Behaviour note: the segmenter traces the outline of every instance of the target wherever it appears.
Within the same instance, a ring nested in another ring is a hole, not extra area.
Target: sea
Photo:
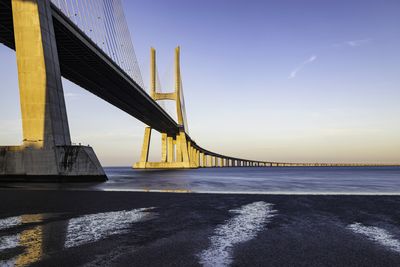
[[[183,170],[136,170],[129,167],[106,167],[105,171],[108,177],[108,181],[103,183],[89,184],[76,183],[70,184],[29,184],[13,185],[17,187],[64,190],[84,190],[121,191],[168,192],[187,193],[210,193],[233,194],[345,194],[353,195],[357,194],[364,195],[395,195],[400,194],[400,167],[280,167],[206,168]]]

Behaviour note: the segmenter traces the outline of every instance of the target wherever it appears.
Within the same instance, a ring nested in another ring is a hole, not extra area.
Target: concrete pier
[[[105,181],[107,178],[92,148],[84,146],[58,146],[53,149],[38,149],[30,147],[16,146],[9,146],[7,147],[0,147],[0,181],[13,182],[76,182],[99,181]]]

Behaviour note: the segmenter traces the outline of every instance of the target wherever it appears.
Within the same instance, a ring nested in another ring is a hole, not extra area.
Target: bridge
[[[146,93],[123,11],[121,0],[91,0],[83,1],[61,0],[0,0],[0,42],[16,51],[23,130],[23,141],[20,146],[0,146],[0,180],[23,181],[102,181],[106,179],[104,171],[91,147],[72,145],[70,135],[61,78],[62,76],[146,124],[140,161],[134,164],[134,168],[174,168],[273,166],[354,166],[354,164],[311,164],[270,162],[245,159],[220,154],[203,148],[188,135],[180,65],[180,47],[175,50],[175,89],[168,93],[158,92],[156,84],[156,52],[151,48],[151,75],[150,94]],[[159,162],[149,162],[148,154],[152,130],[160,131],[162,140],[162,152]],[[176,102],[177,120],[171,117],[156,101],[169,100]]]

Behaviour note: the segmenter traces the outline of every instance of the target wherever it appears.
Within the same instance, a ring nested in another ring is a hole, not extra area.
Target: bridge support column
[[[168,136],[167,139],[167,162],[171,163],[172,162],[175,160],[174,149],[175,143],[174,145],[174,140],[172,136]]]
[[[203,152],[199,152],[199,167],[200,167],[204,168],[205,166],[204,158],[204,154]]]
[[[151,49],[150,90],[150,95],[154,101],[163,100],[175,100],[178,122],[179,133],[162,133],[162,145],[161,162],[149,162],[147,157],[143,157],[150,143],[150,139],[145,134],[144,143],[142,149],[142,156],[139,162],[134,164],[133,168],[143,169],[147,168],[152,169],[168,169],[191,168],[198,168],[200,165],[199,158],[199,154],[193,141],[187,139],[184,116],[184,106],[183,104],[180,71],[180,50],[178,46],[175,51],[175,91],[171,93],[161,93],[156,91],[156,52],[154,48]]]
[[[194,165],[194,159],[192,155],[193,155],[193,147],[191,146],[191,142],[189,141],[187,145],[188,149],[188,155],[190,160],[190,164],[193,165]]]
[[[163,162],[167,162],[167,135],[166,133],[162,133],[162,141],[161,145],[162,153],[162,157],[161,161]]]
[[[102,181],[106,180],[105,174],[92,148],[81,146],[71,146],[71,142],[61,78],[59,62],[50,4],[50,0],[11,0],[13,17],[13,22],[18,72],[23,134],[23,142],[22,146],[0,147],[0,181],[47,181],[51,182],[64,181]]]
[[[176,138],[176,156],[175,161],[178,162],[182,162],[182,149],[180,140],[179,135]]]
[[[139,163],[141,168],[145,168],[148,161],[149,149],[150,148],[151,134],[152,129],[149,127],[145,127],[144,139],[143,142],[141,154],[140,161]]]
[[[197,152],[196,155],[197,167],[202,167],[200,163],[201,159],[200,161],[200,151],[198,150],[195,151]]]
[[[190,152],[189,154],[191,163],[193,167],[197,166],[197,161],[196,156],[197,152],[195,148],[193,146],[190,148]]]
[[[198,168],[200,166],[199,161],[199,151],[195,148],[193,148],[193,154],[192,158],[193,156],[194,167]]]

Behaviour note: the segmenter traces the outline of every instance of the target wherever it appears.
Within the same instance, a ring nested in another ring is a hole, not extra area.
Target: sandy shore
[[[221,262],[235,266],[400,266],[400,196],[331,196],[200,194],[81,191],[52,191],[1,189],[0,194],[0,250],[0,261],[13,263],[28,258],[31,264],[67,266],[90,265],[171,266],[199,266]],[[18,236],[19,245],[4,245],[5,237]],[[18,224],[1,228],[12,219],[22,215],[27,215]],[[23,236],[33,229],[39,229],[27,244],[23,242]],[[39,256],[32,257],[32,247],[40,250]],[[137,221],[126,221],[128,215],[135,216]],[[40,217],[31,221],[32,214]]]

